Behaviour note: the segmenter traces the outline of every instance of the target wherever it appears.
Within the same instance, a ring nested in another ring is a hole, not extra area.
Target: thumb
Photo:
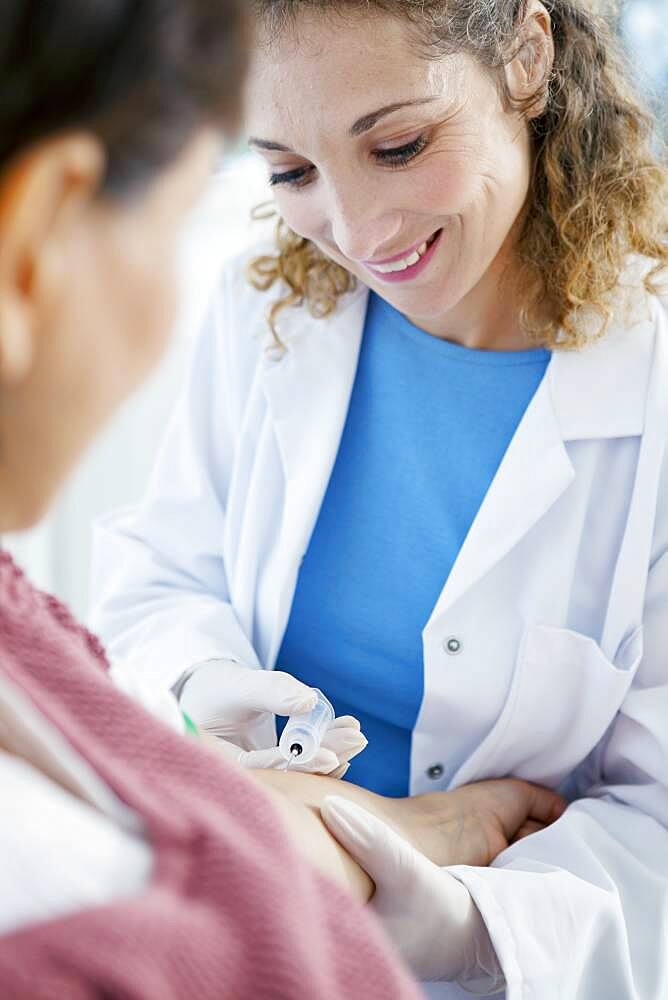
[[[320,808],[321,816],[328,829],[378,886],[384,884],[392,886],[393,893],[412,887],[416,868],[423,863],[431,867],[431,862],[413,848],[411,844],[371,813],[342,796],[333,795],[325,797]]]

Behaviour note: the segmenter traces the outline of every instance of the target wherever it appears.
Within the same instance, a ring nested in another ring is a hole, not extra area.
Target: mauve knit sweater
[[[0,936],[0,997],[4,1000],[214,1000],[349,1000],[418,1000],[419,991],[392,953],[379,927],[363,908],[300,859],[262,790],[240,771],[159,723],[114,688],[106,675],[108,665],[99,641],[76,623],[60,602],[33,589],[5,552],[0,552],[0,670],[29,697],[36,709],[50,719],[116,794],[141,817],[155,856],[152,880],[137,896]],[[12,822],[11,804],[5,802],[3,822]]]

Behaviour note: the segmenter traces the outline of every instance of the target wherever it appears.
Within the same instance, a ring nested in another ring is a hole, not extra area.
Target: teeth
[[[414,251],[406,257],[387,264],[381,264],[373,265],[373,270],[383,274],[403,271],[410,267],[415,265],[426,251],[429,243],[425,242]]]

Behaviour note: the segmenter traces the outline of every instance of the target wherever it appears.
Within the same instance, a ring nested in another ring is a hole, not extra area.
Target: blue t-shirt
[[[468,532],[521,419],[543,377],[551,355],[542,348],[513,353],[473,350],[433,337],[418,328],[373,292],[369,301],[359,361],[346,422],[333,472],[301,570],[277,666],[328,695],[337,713],[357,716],[370,745],[352,762],[348,779],[387,796],[408,795],[411,739],[423,696],[422,634]]]

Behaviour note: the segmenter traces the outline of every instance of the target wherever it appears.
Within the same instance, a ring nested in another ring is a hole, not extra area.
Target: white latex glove
[[[200,729],[219,738],[219,749],[230,758],[248,768],[282,769],[286,762],[276,744],[275,715],[287,716],[310,710],[315,704],[316,698],[312,689],[285,672],[263,670],[226,660],[213,660],[197,666],[183,687],[180,696],[180,706]],[[291,770],[341,777],[348,769],[350,760],[367,746],[367,741],[361,732],[359,722],[351,716],[338,717],[330,724],[316,756],[308,763],[291,763]]]
[[[375,882],[376,889],[370,904],[381,920],[398,950],[417,978],[423,981],[456,981],[469,993],[488,995],[505,989],[505,981],[483,920],[467,888],[445,868],[440,868],[379,819],[358,805],[338,796],[327,796],[321,807],[321,815],[329,830]]]

